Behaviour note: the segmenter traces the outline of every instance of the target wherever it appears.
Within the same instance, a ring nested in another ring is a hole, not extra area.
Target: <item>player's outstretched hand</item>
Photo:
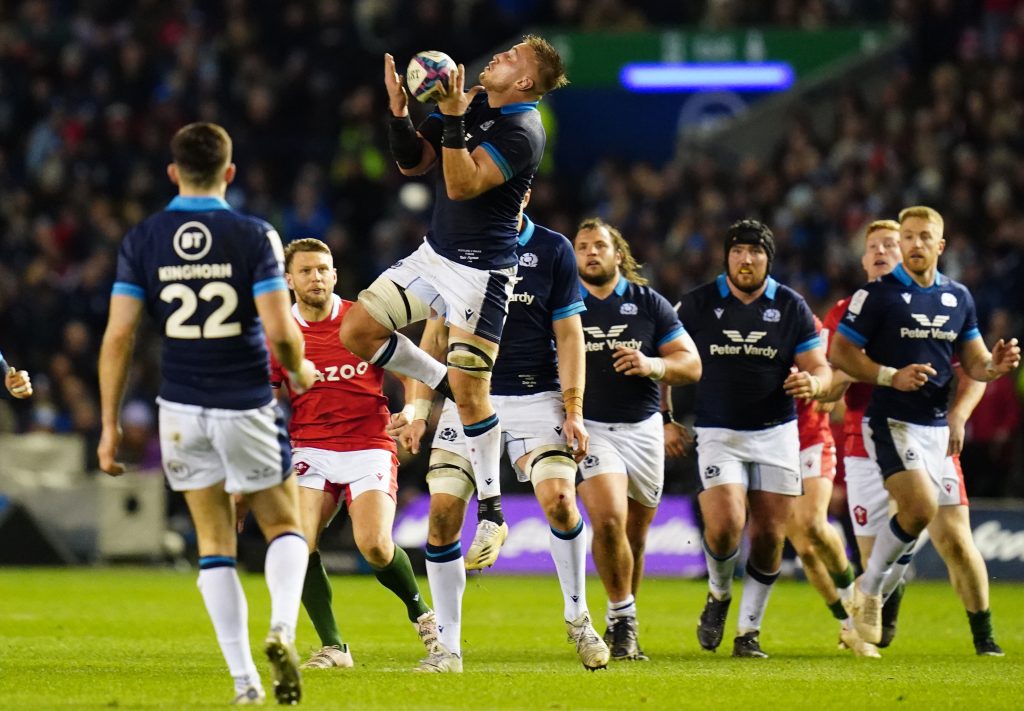
[[[120,426],[114,427],[103,426],[97,452],[100,469],[111,476],[119,476],[125,472],[125,466],[115,460],[122,434]]]
[[[783,388],[786,394],[792,397],[805,400],[813,399],[818,393],[820,389],[820,382],[817,377],[805,371],[801,371],[790,374],[783,383]]]
[[[401,117],[408,114],[408,96],[402,82],[402,77],[397,73],[394,58],[390,53],[384,53],[384,79],[389,98],[389,106],[392,116]]]
[[[1011,338],[1008,342],[1000,338],[992,349],[992,368],[998,377],[1006,374],[1019,366],[1021,359],[1021,351],[1016,338]]]
[[[467,93],[464,88],[465,68],[463,64],[459,64],[457,68],[450,71],[448,82],[448,91],[440,93],[437,103],[438,108],[443,114],[455,116],[464,115],[473,99],[484,87],[479,85],[473,86]]]
[[[578,462],[582,461],[585,457],[589,448],[589,434],[586,429],[581,416],[576,413],[571,413],[567,415],[563,425],[563,434],[569,447],[572,449],[574,459]]]
[[[307,359],[303,359],[297,372],[287,371],[289,382],[289,389],[293,395],[301,395],[310,389],[315,381],[316,377],[316,368],[314,364]]]
[[[911,364],[899,369],[893,377],[892,388],[905,392],[910,392],[918,390],[928,382],[929,377],[937,375],[937,371],[929,364]]]
[[[614,371],[630,376],[650,377],[651,372],[651,366],[649,358],[638,350],[631,348],[621,347],[612,353]]]
[[[17,370],[12,367],[5,372],[5,385],[12,396],[19,399],[24,399],[30,397],[33,393],[31,382],[28,372],[24,370]]]

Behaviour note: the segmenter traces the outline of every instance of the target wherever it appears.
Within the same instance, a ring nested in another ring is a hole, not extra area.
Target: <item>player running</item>
[[[948,567],[954,588],[966,608],[976,651],[979,655],[1002,656],[1003,652],[993,637],[986,565],[973,540],[967,508],[968,504],[959,457],[966,421],[984,394],[985,385],[965,376],[959,371],[957,386],[947,417],[950,429],[950,442],[945,463],[944,481],[938,493],[938,510],[928,529],[931,540]],[[870,557],[875,538],[888,520],[889,499],[879,467],[868,456],[863,437],[862,422],[873,387],[865,383],[852,383],[843,371],[835,371],[831,391],[823,400],[845,399],[844,428],[844,463],[849,511],[861,558],[865,562]],[[862,264],[870,282],[891,272],[901,261],[899,223],[892,220],[878,220],[867,226]],[[882,634],[878,647],[886,647],[893,641],[903,589],[902,576],[912,558],[908,553],[897,560],[883,584]],[[825,317],[825,334],[834,334],[849,303],[849,298],[839,301]]]
[[[503,443],[507,454],[521,480],[530,482],[550,525],[549,542],[563,596],[563,610],[567,633],[585,667],[592,670],[607,666],[610,651],[592,627],[585,588],[586,530],[575,499],[576,460],[584,455],[589,441],[582,417],[585,360],[583,334],[579,315],[583,309],[571,243],[562,235],[535,224],[524,214],[520,217],[519,258],[521,269],[510,305],[501,353],[496,362],[491,386],[495,407],[504,424]],[[445,653],[423,661],[420,670],[430,672],[461,672],[461,609],[466,580],[459,539],[467,505],[474,489],[472,470],[453,404],[446,402],[434,437],[427,480],[431,495],[427,552],[427,571]],[[432,403],[420,396],[416,401],[411,425],[401,429],[400,440],[410,451],[418,450]],[[423,336],[424,349],[442,358],[447,337],[440,321],[430,321]]]
[[[122,242],[99,361],[102,425],[98,454],[101,469],[116,477],[125,471],[115,459],[121,435],[119,420],[136,330],[144,308],[154,315],[163,333],[159,421],[163,467],[171,489],[183,492],[197,532],[200,570],[198,584],[235,685],[235,704],[262,704],[265,696],[249,645],[246,600],[235,569],[237,542],[232,494],[244,494],[269,544],[264,567],[271,598],[271,628],[265,642],[279,704],[299,702],[301,687],[294,637],[308,553],[299,522],[296,488],[282,415],[269,388],[266,338],[296,393],[313,385],[314,365],[303,357],[303,338],[288,311],[289,299],[282,273],[283,252],[277,232],[266,222],[234,212],[223,198],[236,172],[227,131],[212,123],[193,123],[177,131],[171,142],[173,160],[166,172],[180,192],[165,209],[132,228]]]
[[[701,486],[699,502],[705,526],[703,544],[708,569],[710,590],[697,629],[698,642],[706,650],[715,651],[720,645],[731,600],[732,583],[749,506],[750,548],[733,657],[767,658],[759,645],[759,632],[770,592],[780,570],[784,537],[797,499],[803,491],[800,468],[800,448],[794,398],[809,399],[830,385],[831,377],[812,312],[799,294],[769,276],[775,252],[774,236],[767,226],[755,220],[742,220],[729,227],[725,241],[725,273],[683,296],[680,313],[698,346],[705,372],[697,391],[695,428]],[[794,362],[799,372],[790,373]]]
[[[840,623],[840,647],[851,649],[855,656],[880,657],[876,647],[859,639],[849,614],[853,593],[854,569],[847,557],[843,541],[827,519],[836,470],[836,454],[829,413],[831,408],[813,400],[798,400],[796,404],[800,447],[800,467],[804,493],[795,500],[792,515],[785,533],[800,558],[806,578],[822,596],[833,615]],[[821,331],[821,322],[815,317],[815,328]]]
[[[868,642],[879,643],[882,633],[881,617],[883,584],[893,564],[911,553],[919,535],[935,517],[945,475],[945,458],[949,442],[947,411],[954,350],[958,351],[964,374],[983,383],[1000,377],[1020,365],[1020,350],[1015,339],[998,341],[990,354],[978,330],[973,300],[966,288],[937,272],[937,261],[944,248],[942,216],[932,208],[919,206],[903,209],[899,217],[902,264],[854,293],[832,341],[832,362],[856,380],[876,383],[863,421],[865,447],[882,472],[886,488],[899,509],[877,535],[864,572],[855,585],[853,617],[859,634]]]
[[[271,365],[271,385],[288,387],[292,408],[290,431],[293,461],[299,487],[299,505],[304,535],[309,542],[310,553],[302,599],[323,646],[302,668],[352,667],[353,661],[347,644],[342,641],[331,607],[332,589],[317,548],[320,535],[340,508],[342,493],[352,523],[355,544],[380,582],[401,600],[431,658],[440,654],[436,617],[422,599],[409,558],[391,539],[396,503],[398,461],[394,441],[385,433],[390,417],[382,387],[384,371],[352,355],[338,341],[338,331],[352,304],[334,294],[337,276],[329,246],[317,239],[302,239],[289,243],[285,250],[285,280],[296,297],[290,313],[301,329],[306,346],[306,354],[316,367],[316,380],[308,392],[292,393],[284,368],[274,359]]]
[[[360,294],[341,329],[341,341],[352,352],[371,363],[422,382],[456,400],[461,427],[470,444],[469,450],[478,498],[478,530],[466,558],[469,570],[492,566],[508,532],[500,507],[499,469],[501,442],[499,421],[489,397],[489,385],[516,272],[519,210],[544,151],[545,134],[536,105],[542,96],[566,83],[562,60],[549,42],[531,35],[507,51],[496,54],[479,77],[481,84],[464,93],[464,67],[451,72],[448,93],[439,98],[437,109],[415,130],[408,113],[408,99],[390,55],[385,55],[385,80],[390,102],[389,141],[396,161],[403,175],[421,175],[435,166],[435,207],[430,230],[419,249],[390,268]],[[449,327],[446,368],[397,331],[408,324],[425,319],[433,313],[444,317]]]
[[[584,402],[585,424],[591,437],[589,451],[578,467],[582,482],[577,487],[594,529],[592,546],[594,561],[608,597],[606,640],[613,660],[647,660],[638,643],[636,598],[643,571],[643,555],[648,530],[659,504],[664,482],[664,433],[658,380],[669,386],[695,383],[701,376],[701,362],[694,345],[669,302],[647,285],[621,232],[596,217],[581,222],[574,241],[579,276],[585,288],[583,326],[586,337],[587,394]]]

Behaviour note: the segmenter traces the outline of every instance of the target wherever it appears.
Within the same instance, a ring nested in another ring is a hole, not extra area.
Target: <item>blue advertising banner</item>
[[[649,531],[645,559],[645,576],[694,577],[705,574],[705,563],[700,544],[700,536],[690,499],[679,496],[665,496]],[[543,574],[556,572],[549,550],[549,526],[534,497],[521,495],[503,495],[502,508],[510,529],[510,534],[494,567],[487,572],[500,574]],[[396,543],[406,549],[425,547],[428,526],[429,496],[423,495],[402,509],[395,522],[394,537]],[[468,549],[476,527],[475,506],[470,506],[462,536],[463,550]],[[590,525],[587,519],[588,543],[588,573],[596,574],[589,551]],[[586,511],[580,507],[586,520]]]

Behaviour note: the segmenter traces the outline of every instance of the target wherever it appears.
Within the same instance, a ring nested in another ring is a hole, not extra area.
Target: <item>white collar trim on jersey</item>
[[[332,310],[329,320],[333,320],[337,318],[340,311],[341,299],[337,294],[332,294],[333,302]],[[294,319],[304,327],[308,327],[309,325],[301,315],[297,303],[293,303],[291,311]]]

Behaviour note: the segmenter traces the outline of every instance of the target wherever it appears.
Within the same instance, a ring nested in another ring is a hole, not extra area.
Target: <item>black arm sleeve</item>
[[[403,117],[388,117],[388,136],[391,152],[397,163],[402,169],[410,169],[416,167],[422,158],[423,146],[410,117],[407,115]]]

